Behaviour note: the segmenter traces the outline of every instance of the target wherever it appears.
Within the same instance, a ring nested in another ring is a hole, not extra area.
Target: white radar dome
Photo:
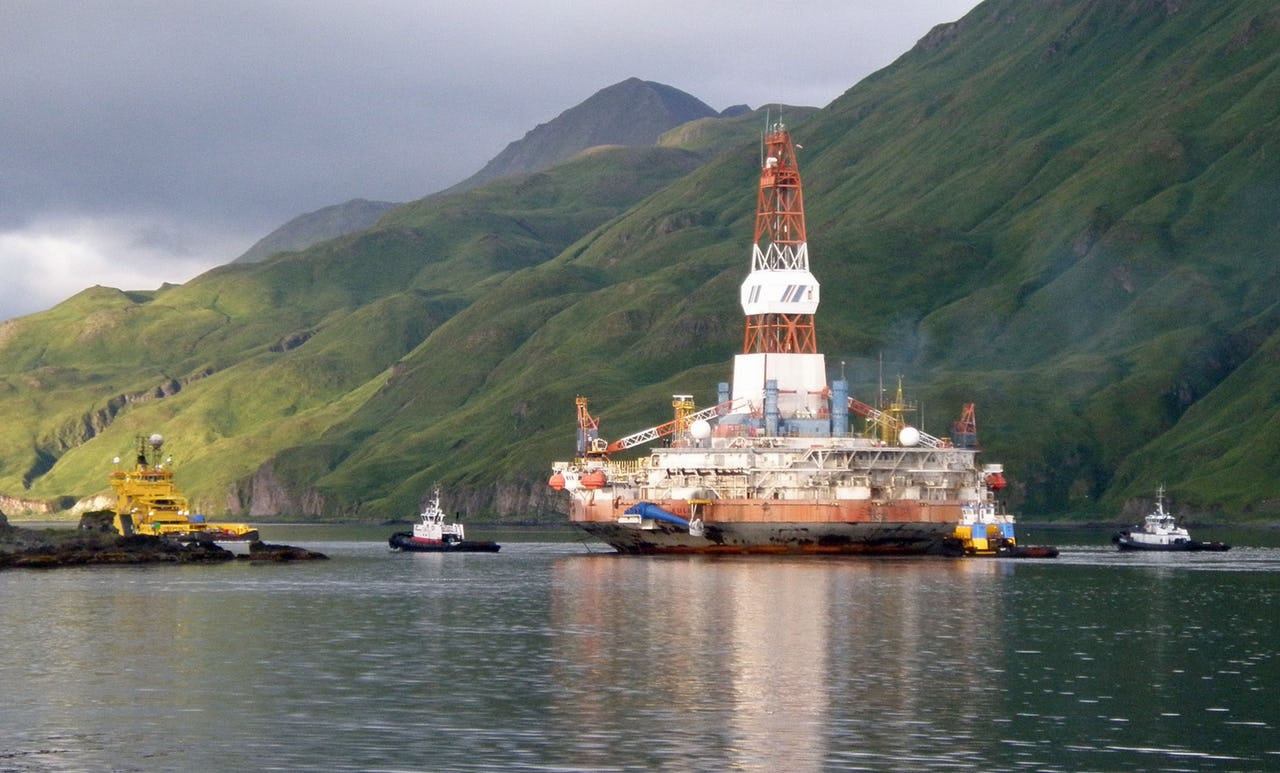
[[[151,435],[149,439],[150,444],[155,448],[159,448],[163,443],[163,438],[161,434],[157,433]]]
[[[916,445],[920,439],[920,435],[919,430],[910,426],[906,426],[899,432],[899,441],[901,445],[910,447]]]
[[[690,434],[696,439],[700,440],[710,437],[712,429],[709,423],[702,418],[691,423],[689,429]]]

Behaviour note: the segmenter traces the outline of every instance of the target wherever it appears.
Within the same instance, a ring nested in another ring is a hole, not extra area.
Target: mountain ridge
[[[675,88],[633,77],[599,91],[585,102],[561,113],[558,117],[531,130],[522,139],[514,141],[475,174],[443,191],[445,195],[464,191],[484,183],[515,175],[545,170],[578,154],[600,146],[645,146],[661,143],[663,134],[686,123],[713,116],[719,118],[738,117],[752,112],[746,105],[735,105],[718,114],[694,97]],[[231,262],[247,263],[260,261],[277,252],[298,252],[319,243],[363,230],[373,225],[382,214],[402,204],[357,198],[296,216],[266,235]]]
[[[258,262],[276,253],[301,251],[320,242],[340,237],[372,226],[382,214],[398,205],[394,203],[361,199],[353,199],[346,202],[326,207],[294,217],[256,242],[245,252],[231,262],[246,263]]]
[[[589,148],[604,145],[645,146],[655,144],[663,132],[697,119],[720,116],[717,112],[693,96],[673,87],[633,77],[598,91],[583,102],[562,112],[555,118],[532,129],[521,139],[511,143],[476,173],[443,191],[447,194],[465,191],[490,181],[514,175],[542,171]],[[731,108],[729,117],[742,114],[741,108]]]

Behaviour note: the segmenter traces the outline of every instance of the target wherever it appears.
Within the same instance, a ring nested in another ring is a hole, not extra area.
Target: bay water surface
[[[670,770],[812,771],[827,770],[1280,770],[1280,534],[1264,531],[1202,535],[1237,543],[1229,553],[1121,554],[1094,534],[1066,532],[1037,535],[1064,548],[1053,560],[618,556],[596,543],[504,532],[501,554],[400,554],[387,550],[385,528],[264,527],[264,538],[324,551],[331,560],[287,565],[106,567],[0,572],[0,770],[496,770],[551,771]]]

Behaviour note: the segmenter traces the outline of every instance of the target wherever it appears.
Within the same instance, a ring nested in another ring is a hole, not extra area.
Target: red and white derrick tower
[[[788,132],[779,126],[766,137],[764,159],[759,186],[751,274],[742,286],[742,304],[747,316],[743,353],[817,352],[813,316],[817,306],[818,283],[809,272],[801,180],[795,157],[795,150]]]
[[[733,398],[747,398],[758,406],[766,381],[776,380],[780,391],[779,408],[784,415],[816,416],[825,409],[826,376],[824,358],[817,350],[814,316],[819,302],[819,284],[809,270],[801,180],[791,137],[782,124],[774,124],[764,138],[764,153],[759,187],[751,270],[741,287],[741,302],[746,318],[743,353],[735,358]]]

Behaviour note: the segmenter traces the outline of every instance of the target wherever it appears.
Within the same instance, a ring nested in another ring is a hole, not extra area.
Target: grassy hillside
[[[327,207],[295,217],[255,243],[248,250],[233,261],[241,263],[257,262],[277,253],[303,250],[318,243],[341,237],[371,227],[387,210],[397,207],[395,203],[354,199],[344,203]]]
[[[977,402],[979,434],[989,459],[1006,462],[1014,511],[1033,517],[1069,512],[1111,515],[1164,481],[1176,505],[1239,520],[1280,514],[1277,265],[1280,159],[1280,11],[1260,0],[1208,3],[989,0],[816,114],[782,113],[800,144],[812,269],[824,286],[817,338],[833,374],[845,369],[857,396],[873,400],[879,376],[902,376],[926,410],[925,429],[943,435],[964,402]],[[689,124],[648,150],[597,150],[544,172],[410,204],[390,213],[373,229],[251,266],[230,266],[149,294],[90,289],[51,311],[0,325],[0,416],[12,430],[0,438],[0,492],[13,496],[73,499],[102,488],[103,460],[126,451],[135,433],[163,431],[183,466],[184,483],[212,511],[380,518],[409,513],[434,482],[448,486],[459,510],[553,517],[560,504],[543,484],[549,460],[572,454],[575,395],[588,395],[607,438],[667,420],[674,391],[709,404],[742,340],[738,287],[749,265],[761,115]]]
[[[1189,411],[1247,364],[1274,333],[1277,225],[1272,213],[1280,211],[1280,75],[1276,74],[1280,12],[1264,3],[1181,4],[1084,2],[1065,5],[1058,14],[1016,3],[986,3],[959,24],[937,30],[895,66],[854,90],[805,128],[845,154],[829,158],[851,172],[838,185],[854,195],[865,215],[835,246],[858,261],[869,230],[905,239],[932,231],[929,248],[946,255],[948,277],[931,277],[929,290],[955,293],[954,302],[931,305],[911,298],[902,307],[917,309],[913,359],[941,379],[966,378],[1004,397],[979,400],[988,418],[985,440],[991,451],[1016,459],[1029,510],[1111,508],[1167,479],[1174,500],[1204,509],[1276,511],[1276,477],[1267,474],[1276,437],[1267,427],[1280,405],[1253,392],[1270,393],[1266,377],[1236,388],[1259,414],[1230,426],[1222,412]],[[1220,435],[1211,458],[1161,454],[1155,450],[1178,436]],[[936,258],[920,252],[893,261],[905,277],[929,277]],[[912,154],[911,166],[892,163],[885,147]],[[808,178],[824,179],[825,160],[809,166]],[[909,79],[915,89],[902,91],[899,78]]]
[[[282,255],[257,264],[224,265],[182,286],[139,294],[94,287],[49,311],[0,325],[0,414],[8,429],[0,441],[0,492],[27,499],[79,498],[104,489],[111,457],[128,454],[134,435],[160,431],[171,439],[167,449],[182,466],[182,482],[204,510],[262,510],[242,483],[281,450],[310,442],[361,407],[402,372],[431,335],[521,267],[553,257],[575,239],[697,165],[698,156],[675,148],[615,149],[586,156],[550,172],[506,182],[444,200],[424,200],[389,214],[381,226],[295,254]]]

